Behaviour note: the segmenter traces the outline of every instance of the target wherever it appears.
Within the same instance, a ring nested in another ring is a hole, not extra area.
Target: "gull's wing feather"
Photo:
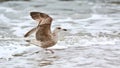
[[[39,12],[30,12],[30,14],[31,18],[35,20],[38,19],[43,18],[47,18],[49,16],[47,14]],[[40,21],[41,21],[41,20],[40,19]]]
[[[28,37],[29,36],[36,31],[37,28],[36,27],[32,29],[25,34],[24,37]]]
[[[52,35],[51,31],[50,26],[51,28],[52,19],[49,15],[47,18],[43,18],[40,24],[38,25],[38,29],[36,33],[36,39],[42,41],[47,41],[52,39],[51,33]]]
[[[40,16],[40,12],[30,12],[30,15],[33,20],[34,18],[34,20],[39,18]]]

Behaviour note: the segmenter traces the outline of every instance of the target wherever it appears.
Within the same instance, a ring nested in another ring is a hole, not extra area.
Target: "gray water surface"
[[[4,1],[0,2],[0,44],[0,68],[119,68],[120,66],[120,1],[118,0],[44,0],[33,0],[27,1],[19,0],[11,0],[9,1]],[[55,52],[55,54],[47,53],[39,47],[38,47],[34,45],[30,45],[22,39],[25,33],[32,28],[36,26],[36,24],[34,20],[30,17],[29,13],[33,11],[43,12],[49,14],[53,19],[52,26],[52,30],[57,26],[68,29],[68,31],[66,32],[62,32],[59,40],[57,44],[52,48]],[[14,40],[13,39],[13,38],[18,38]],[[7,38],[9,40],[4,40]]]

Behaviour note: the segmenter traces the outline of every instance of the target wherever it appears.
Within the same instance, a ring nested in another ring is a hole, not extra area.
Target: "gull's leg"
[[[44,50],[49,51],[53,54],[54,54],[54,51],[50,49],[46,49]]]

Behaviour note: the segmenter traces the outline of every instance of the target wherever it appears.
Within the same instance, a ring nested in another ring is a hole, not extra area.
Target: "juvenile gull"
[[[37,27],[34,28],[27,32],[24,36],[24,37],[28,37],[29,36],[33,33],[36,32],[36,39],[34,40],[28,40],[29,43],[39,46],[43,48],[52,52],[53,53],[55,53],[51,50],[46,48],[53,46],[57,43],[58,39],[58,32],[62,31],[60,30],[67,31],[66,29],[62,29],[61,27],[56,27],[53,31],[52,33],[51,28],[51,24],[53,19],[51,19],[53,18],[48,15],[44,13],[38,12],[30,12],[30,17],[31,15],[32,19],[36,20],[38,23]]]

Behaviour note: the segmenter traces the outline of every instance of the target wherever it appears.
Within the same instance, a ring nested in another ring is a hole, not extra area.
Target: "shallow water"
[[[69,68],[119,68],[120,66],[120,9],[120,4],[119,0],[94,0],[88,1],[90,0],[80,0],[82,1],[76,0],[65,1],[61,0],[45,0],[47,1],[39,0],[32,0],[30,1],[11,1],[1,2],[0,5],[0,39],[0,68]],[[50,15],[54,20],[52,24],[52,30],[57,26],[68,29],[68,31],[66,32],[61,32],[60,36],[59,41],[55,46],[51,48],[55,51],[55,54],[47,53],[45,51],[38,47],[33,45],[29,46],[30,45],[23,40],[22,41],[23,36],[27,31],[36,26],[36,25],[29,15],[29,11],[30,13],[32,11],[37,11],[46,13]],[[12,38],[17,38],[13,41]],[[10,38],[6,40],[5,41],[6,38]]]

